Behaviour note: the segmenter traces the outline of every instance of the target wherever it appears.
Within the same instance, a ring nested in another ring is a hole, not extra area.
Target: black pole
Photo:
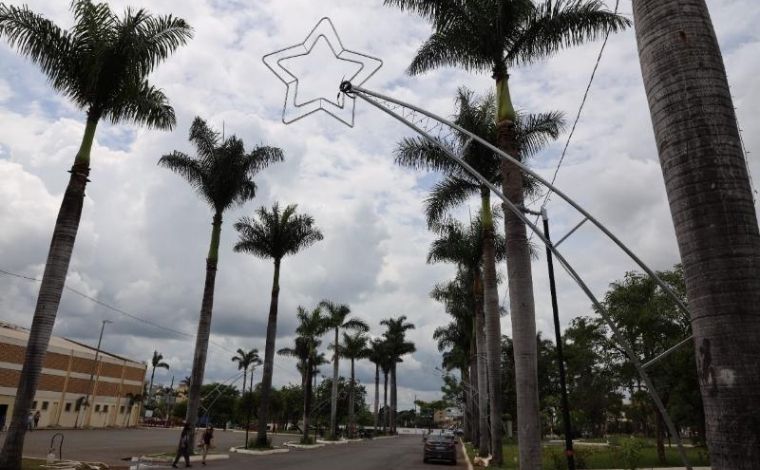
[[[566,383],[566,375],[565,371],[563,350],[559,319],[558,306],[554,273],[552,252],[547,244],[546,250],[550,287],[553,315],[555,333],[556,347],[559,369],[565,439],[566,453],[569,470],[575,470],[574,454],[573,447],[570,415]],[[549,226],[547,212],[542,209],[543,229],[545,238],[550,242]]]

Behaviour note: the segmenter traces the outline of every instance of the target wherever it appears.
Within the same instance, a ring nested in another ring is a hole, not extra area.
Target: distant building
[[[138,421],[140,404],[129,397],[142,396],[147,365],[118,356],[101,350],[96,364],[95,359],[96,349],[69,339],[52,336],[44,361],[38,389],[30,412],[40,411],[39,427],[122,427],[136,425]],[[24,359],[29,330],[0,321],[0,428],[5,428],[12,414],[17,387]],[[91,406],[86,406],[88,400]]]

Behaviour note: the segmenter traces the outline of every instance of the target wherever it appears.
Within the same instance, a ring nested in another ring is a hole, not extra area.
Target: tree
[[[231,385],[215,383],[205,384],[201,387],[201,399],[200,406],[204,411],[204,419],[201,420],[207,424],[216,424],[217,427],[229,421],[235,421],[237,403],[240,397],[240,393],[237,388]]]
[[[629,25],[630,20],[606,10],[601,0],[493,0],[484,0],[468,2],[446,2],[431,0],[385,0],[385,4],[415,11],[432,22],[434,29],[432,35],[419,49],[408,69],[409,74],[415,75],[444,66],[457,66],[469,71],[492,73],[496,87],[496,125],[498,148],[519,160],[522,156],[515,129],[516,113],[512,104],[508,82],[510,69],[522,65],[528,65],[551,56],[561,49],[593,40],[609,31],[618,31]],[[510,309],[515,343],[518,410],[520,457],[520,469],[541,468],[540,428],[537,389],[535,321],[530,252],[525,225],[517,215],[508,212],[505,216],[505,229],[507,241]],[[517,207],[524,206],[524,175],[515,164],[503,160],[501,164],[502,192]],[[494,461],[499,466],[503,461],[500,444],[494,448]],[[492,442],[500,442],[500,426],[494,426],[496,434]]]
[[[356,424],[355,419],[354,397],[355,377],[355,361],[361,359],[367,358],[371,352],[367,347],[368,338],[361,331],[350,335],[344,332],[342,344],[339,345],[340,353],[346,358],[350,360],[351,366],[351,373],[349,385],[348,422],[347,428],[349,438],[354,438],[355,428]]]
[[[295,332],[299,335],[296,339],[297,344],[296,349],[300,348],[305,353],[303,357],[304,369],[304,390],[303,413],[303,421],[304,425],[302,443],[307,444],[311,443],[309,436],[309,432],[311,408],[311,404],[313,392],[312,387],[312,377],[317,366],[316,362],[318,354],[317,349],[322,342],[317,338],[323,334],[327,330],[328,326],[327,318],[323,316],[320,306],[309,312],[299,306],[297,316],[299,324]]]
[[[213,210],[211,241],[206,261],[206,274],[194,355],[186,421],[194,428],[197,418],[210,334],[221,231],[224,212],[234,206],[241,205],[255,197],[256,186],[252,178],[261,170],[273,163],[283,161],[283,153],[278,147],[258,146],[246,154],[243,141],[234,135],[225,139],[212,129],[199,117],[195,117],[190,129],[189,140],[196,148],[196,157],[192,158],[184,153],[176,151],[162,157],[158,162],[159,166],[165,167],[183,177],[197,193]]]
[[[122,17],[115,15],[106,3],[94,4],[87,0],[75,0],[70,3],[76,25],[70,30],[64,30],[46,18],[28,9],[0,3],[0,36],[39,66],[55,90],[70,98],[77,107],[86,112],[86,124],[82,141],[74,162],[55,225],[36,305],[13,409],[13,414],[0,458],[0,467],[11,470],[20,468],[28,410],[37,391],[43,362],[56,317],[81,217],[85,190],[89,175],[91,150],[98,124],[103,118],[115,123],[125,121],[160,129],[171,129],[175,123],[175,113],[163,92],[150,84],[146,78],[155,68],[191,37],[193,31],[184,20],[170,16],[154,16],[143,9],[135,10],[127,9]]]
[[[348,305],[335,303],[328,300],[324,300],[319,304],[327,311],[329,327],[334,330],[334,342],[332,343],[333,355],[333,390],[331,402],[330,438],[335,440],[337,428],[337,390],[339,370],[339,360],[340,354],[338,346],[339,342],[339,336],[341,329],[359,332],[366,332],[370,329],[365,322],[356,318],[348,318],[351,312]]]
[[[152,370],[149,388],[148,387],[148,391],[151,397],[153,397],[153,384],[155,372],[156,368],[162,368],[168,370],[170,369],[169,363],[163,362],[163,355],[157,351],[154,351],[151,361]]]
[[[268,321],[262,384],[262,392],[258,420],[257,447],[267,447],[267,421],[273,371],[273,365],[275,348],[280,269],[282,260],[285,256],[294,255],[306,248],[323,239],[323,235],[315,225],[313,217],[296,213],[297,205],[289,205],[282,211],[276,202],[271,209],[262,207],[257,210],[258,219],[243,217],[234,226],[239,234],[239,240],[233,249],[237,252],[248,253],[260,258],[273,260],[274,272]]]
[[[491,423],[500,423],[502,414],[500,361],[501,337],[494,230],[494,215],[490,203],[491,192],[489,188],[448,157],[444,151],[423,137],[404,139],[396,150],[396,160],[400,165],[443,171],[448,177],[436,184],[426,203],[426,210],[429,226],[438,223],[452,207],[461,204],[474,194],[479,194],[481,199],[480,219],[482,223],[483,255],[484,324],[488,370],[488,392]],[[492,94],[479,98],[465,88],[460,88],[456,99],[457,108],[454,123],[484,139],[497,146],[496,105]],[[564,127],[563,113],[551,112],[542,114],[515,115],[515,133],[521,149],[523,161],[527,160],[560,134]],[[490,183],[497,184],[502,180],[500,159],[487,147],[471,142],[467,135],[459,132],[450,151],[459,155]],[[491,429],[499,429],[491,434],[491,447],[501,447],[501,424],[492,424]],[[524,180],[524,184],[531,185],[531,180]]]
[[[238,363],[238,370],[243,369],[243,384],[241,396],[245,397],[245,389],[248,369],[251,368],[251,388],[252,390],[253,369],[262,363],[258,353],[258,349],[255,348],[248,351],[238,348],[236,355],[232,357],[231,360]],[[247,446],[250,423],[250,416],[251,410],[250,406],[246,410],[246,432],[245,441]]]
[[[368,358],[375,366],[375,378],[373,418],[374,431],[376,435],[379,428],[379,394],[380,372],[387,360],[387,354],[385,350],[385,344],[381,338],[375,338],[370,342]]]
[[[760,413],[747,413],[747,403],[759,403],[758,369],[760,318],[756,309],[760,301],[760,240],[755,207],[732,100],[721,53],[705,0],[666,1],[634,0],[633,7],[640,62],[667,193],[685,275],[704,411],[711,464],[714,469],[741,469],[760,468]]]
[[[127,427],[129,423],[130,418],[132,414],[132,411],[135,405],[141,403],[144,399],[143,395],[139,394],[128,393],[124,396],[128,399],[127,411],[125,414],[124,424],[123,427]],[[81,406],[82,402],[77,399],[76,406],[77,411]],[[84,397],[82,397],[82,401],[84,401]]]
[[[387,328],[383,335],[387,345],[390,363],[390,385],[391,389],[390,406],[390,433],[396,433],[397,388],[397,364],[402,361],[403,355],[414,353],[416,348],[413,342],[406,341],[406,332],[415,328],[414,324],[408,323],[406,315],[402,315],[396,318],[392,317],[381,321],[380,324]]]

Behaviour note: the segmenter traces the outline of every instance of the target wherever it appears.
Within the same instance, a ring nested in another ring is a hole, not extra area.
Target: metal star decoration
[[[287,87],[282,116],[283,123],[290,124],[314,113],[321,110],[347,125],[353,128],[355,113],[355,97],[338,92],[340,83],[336,84],[336,98],[320,97],[303,102],[298,102],[299,78],[293,75],[282,63],[287,60],[308,55],[312,52],[320,37],[326,41],[336,59],[359,65],[358,69],[353,76],[344,78],[359,87],[375,74],[383,64],[381,59],[362,53],[346,49],[343,45],[330,18],[324,17],[317,24],[302,43],[279,50],[266,55],[262,59],[264,63]]]

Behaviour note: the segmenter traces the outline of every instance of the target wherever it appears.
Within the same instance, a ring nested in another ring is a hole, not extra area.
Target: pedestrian
[[[180,458],[184,458],[185,463],[185,467],[191,467],[189,459],[192,444],[191,437],[191,426],[186,423],[182,430],[179,442],[177,453],[173,462],[172,467],[177,468],[177,464]]]
[[[34,424],[34,413],[31,411],[30,411],[27,418],[27,428],[29,431],[33,430]]]
[[[34,423],[34,428],[36,429],[38,426],[39,421],[41,416],[41,414],[39,410],[37,410],[34,415],[33,419]]]
[[[213,447],[212,443],[214,438],[213,434],[214,430],[213,426],[209,425],[208,426],[201,436],[200,446],[202,450],[202,465],[206,465],[206,457],[208,453],[209,449]]]

